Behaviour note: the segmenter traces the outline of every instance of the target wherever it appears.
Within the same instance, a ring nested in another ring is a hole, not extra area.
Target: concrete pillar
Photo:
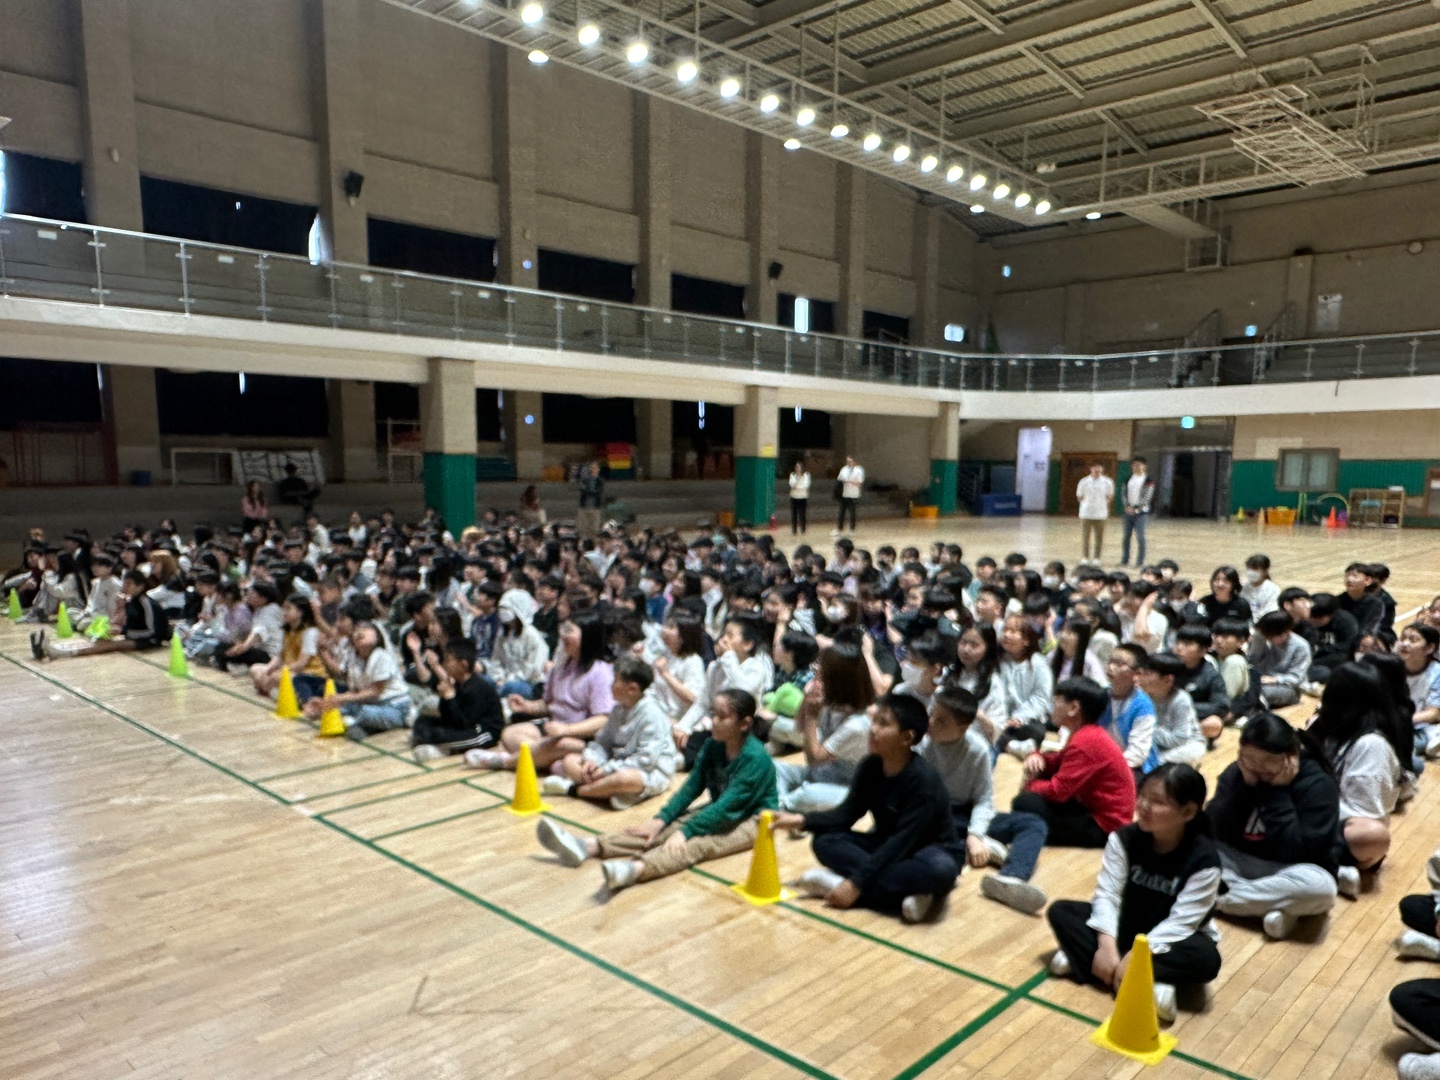
[[[111,425],[114,434],[117,470],[121,484],[128,484],[134,471],[148,471],[159,481],[163,466],[160,438],[155,370],[147,367],[111,365],[105,368],[103,407],[106,422]]]
[[[672,402],[668,400],[636,399],[637,452],[639,474],[642,479],[672,479],[673,456]]]
[[[837,471],[846,456],[858,456],[859,434],[857,421],[858,417],[853,415],[835,413],[831,419],[831,449]]]
[[[494,41],[490,57],[494,169],[499,196],[498,282],[533,289],[538,283],[538,248],[535,238],[537,215],[535,142],[540,125],[538,113],[538,68],[528,62],[523,52]]]
[[[430,358],[427,362],[428,380],[421,388],[420,404],[425,504],[436,508],[453,534],[474,523],[476,516],[476,386],[474,365],[471,361],[447,358]]]
[[[328,257],[344,262],[368,263],[367,219],[363,194],[352,202],[343,192],[344,177],[351,171],[364,175],[364,102],[359,21],[357,0],[321,0],[312,10],[318,23],[313,34],[317,55],[313,58],[320,157],[320,213]]]
[[[505,391],[502,414],[506,451],[515,469],[517,479],[538,480],[542,474],[544,465],[542,393],[532,391]]]
[[[670,236],[671,211],[670,136],[672,114],[670,105],[656,96],[637,92],[632,95],[634,104],[634,201],[639,227],[639,254],[636,277],[636,303],[644,306],[667,310],[671,305]]]
[[[941,515],[952,515],[956,512],[960,442],[960,405],[953,402],[940,402],[936,416],[931,422],[930,457],[930,503],[937,507]]]
[[[776,388],[750,386],[745,389],[745,401],[736,409],[734,427],[735,483],[735,513],[737,522],[748,522],[758,526],[766,523],[775,512],[776,462],[779,438],[778,392]]]
[[[86,215],[92,224],[139,231],[143,225],[127,0],[81,0],[79,5],[82,60],[81,82],[82,102],[83,181]]]
[[[1290,258],[1287,264],[1286,303],[1291,309],[1290,321],[1286,329],[1286,336],[1294,338],[1307,338],[1311,334],[1314,305],[1312,289],[1313,285],[1314,255],[1298,255]]]
[[[939,347],[942,343],[939,307],[939,264],[941,211],[940,206],[922,203],[917,207],[914,219],[912,251],[912,278],[916,299],[910,327],[911,344],[932,348]]]
[[[857,339],[862,336],[865,301],[865,242],[867,187],[867,174],[852,166],[841,164],[837,166],[837,244],[840,278],[837,317],[837,333]]]
[[[329,433],[331,441],[331,480],[347,482],[376,481],[380,473],[378,466],[373,382],[352,380],[331,379],[326,382],[327,401],[329,412]]]
[[[779,178],[780,156],[784,152],[781,144],[771,137],[754,132],[746,132],[746,236],[749,247],[749,269],[746,299],[747,319],[773,325],[777,320],[777,281],[770,278],[770,266],[778,257]]]

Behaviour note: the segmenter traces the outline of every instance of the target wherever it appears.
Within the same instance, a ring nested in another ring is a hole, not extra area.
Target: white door
[[[1019,429],[1017,452],[1017,492],[1021,498],[1021,507],[1024,512],[1044,512],[1046,508],[1048,481],[1052,441],[1052,433],[1048,427]]]

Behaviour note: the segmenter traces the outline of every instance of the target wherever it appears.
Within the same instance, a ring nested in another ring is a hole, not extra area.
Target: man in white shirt
[[[835,535],[839,535],[844,529],[847,512],[849,516],[851,530],[857,527],[856,517],[858,502],[863,488],[865,473],[864,468],[858,465],[853,457],[847,455],[845,465],[837,475],[837,483],[841,486],[839,514]]]
[[[1146,525],[1151,512],[1154,493],[1154,483],[1148,476],[1146,459],[1137,455],[1131,461],[1131,474],[1126,483],[1124,497],[1124,514],[1122,548],[1122,565],[1129,565],[1132,535],[1136,538],[1138,545],[1135,566],[1140,567],[1145,564],[1146,548]]]
[[[1079,505],[1079,517],[1082,527],[1083,559],[1093,559],[1098,563],[1102,553],[1104,529],[1115,493],[1113,481],[1105,476],[1103,463],[1096,462],[1091,465],[1090,474],[1079,481],[1076,492]],[[1094,537],[1094,551],[1091,555],[1091,541]]]

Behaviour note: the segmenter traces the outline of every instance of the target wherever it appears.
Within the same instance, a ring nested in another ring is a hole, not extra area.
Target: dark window
[[[704,404],[704,417],[700,415],[700,403],[675,401],[672,404],[672,438],[678,444],[688,444],[698,450],[719,446],[725,448],[734,444],[734,407],[710,402]]]
[[[321,437],[328,436],[328,407],[324,379],[266,375],[246,375],[244,393],[240,388],[240,377],[233,373],[178,374],[166,369],[156,369],[159,422],[162,434],[203,436],[222,435],[276,438]]]
[[[835,332],[836,320],[836,306],[833,302],[808,298],[809,320],[808,331],[823,334],[831,334]],[[796,296],[781,292],[777,298],[777,316],[779,325],[794,328]]]
[[[745,286],[678,274],[672,274],[672,291],[671,306],[673,311],[738,320],[745,320]]]
[[[501,416],[499,402],[499,391],[494,389],[478,388],[476,392],[477,441],[499,441],[501,437]]]
[[[909,318],[868,310],[863,312],[862,335],[865,339],[893,344],[903,344],[909,342]]]
[[[163,235],[272,252],[306,256],[309,250],[309,235],[317,212],[315,206],[308,206],[142,176],[140,181],[145,231]]]
[[[418,422],[420,409],[419,402],[419,387],[411,384],[386,382],[375,382],[374,387],[374,404],[377,423],[383,425],[386,420]]]
[[[626,264],[563,252],[541,249],[538,253],[538,286],[541,290],[628,304],[635,300],[634,267]]]
[[[4,199],[0,211],[75,222],[86,222],[81,164],[8,151],[4,151],[1,163],[4,171]]]
[[[781,449],[828,449],[832,447],[831,416],[827,411],[804,408],[800,410],[801,415],[797,421],[794,408],[780,409],[779,439]]]
[[[476,281],[494,281],[496,240],[369,217],[367,224],[369,261],[376,266]]]
[[[631,397],[597,398],[568,394],[544,393],[542,411],[545,442],[583,443],[636,442],[635,402]]]
[[[0,430],[12,430],[22,423],[98,423],[103,419],[96,364],[0,358]]]

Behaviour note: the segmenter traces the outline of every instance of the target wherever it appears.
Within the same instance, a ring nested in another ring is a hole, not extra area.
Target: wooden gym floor
[[[533,841],[534,823],[503,811],[514,777],[412,763],[398,731],[365,743],[315,740],[307,723],[276,721],[243,681],[202,668],[187,682],[168,677],[163,656],[116,656],[33,665],[21,626],[0,625],[0,693],[7,704],[5,750],[0,760],[0,972],[0,1075],[8,1078],[705,1077],[1137,1077],[1142,1066],[1093,1047],[1087,1037],[1110,1008],[1103,994],[1043,974],[1052,943],[1045,925],[977,897],[978,874],[966,871],[941,922],[913,928],[864,911],[830,912],[807,900],[753,910],[728,891],[749,864],[739,856],[602,900],[598,867],[563,870]],[[1398,898],[1425,887],[1423,863],[1435,845],[1440,786],[1427,777],[1416,801],[1395,819],[1396,847],[1372,890],[1286,943],[1267,942],[1254,924],[1223,922],[1221,979],[1172,1026],[1180,1047],[1154,1074],[1174,1078],[1387,1078],[1408,1041],[1392,1028],[1385,996],[1394,983],[1436,971],[1392,956]],[[1215,563],[1266,549],[1284,582],[1331,586],[1352,557],[1387,560],[1402,611],[1440,591],[1440,533],[1380,532],[1339,536],[1161,522],[1152,532],[1151,558],[1169,555],[1202,578]],[[936,527],[890,522],[861,530],[865,541],[956,538],[973,557],[1016,550],[1074,561],[1075,523],[1026,518]],[[1099,852],[1047,850],[1035,880],[1054,897],[1089,898]],[[650,807],[620,814],[557,798],[554,816],[584,830],[613,828],[646,817]],[[807,844],[778,841],[786,880],[811,865]],[[1018,788],[1018,768],[1007,758],[996,776],[1002,803]],[[1212,779],[1235,752],[1230,732],[1205,768]]]

